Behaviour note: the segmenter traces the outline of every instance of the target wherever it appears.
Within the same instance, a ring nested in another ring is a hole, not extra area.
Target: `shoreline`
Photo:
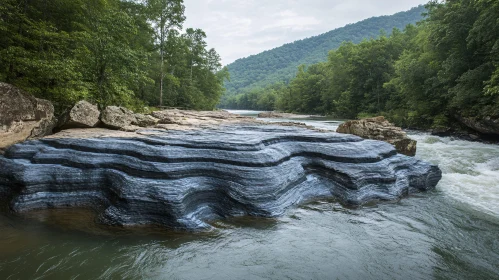
[[[486,134],[470,129],[463,128],[462,130],[457,130],[451,127],[447,127],[443,129],[429,129],[409,127],[400,127],[405,131],[409,133],[411,132],[420,133],[428,133],[434,136],[456,138],[460,140],[489,144],[499,145],[499,135]],[[305,119],[324,118],[331,118],[331,116],[315,115],[304,114],[296,113],[283,113],[276,111],[262,111],[262,113],[270,113],[273,117],[262,117],[258,116],[258,118],[267,119],[265,118],[280,119],[300,119],[307,120]],[[221,109],[227,111],[236,111],[238,110],[226,109]],[[343,121],[349,121],[349,119],[340,119]],[[261,112],[256,110],[255,110],[255,112]],[[252,109],[247,111],[253,111]]]

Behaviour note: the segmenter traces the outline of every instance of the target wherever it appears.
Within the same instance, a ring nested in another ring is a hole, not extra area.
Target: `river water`
[[[81,210],[42,211],[24,216],[15,216],[4,210],[0,212],[0,279],[499,279],[499,146],[438,137],[420,133],[408,133],[419,142],[417,157],[438,164],[443,171],[443,178],[435,190],[405,198],[400,201],[366,206],[359,209],[348,209],[333,200],[316,201],[288,211],[283,217],[275,219],[240,218],[214,222],[215,231],[195,234],[166,232],[160,229],[145,229],[123,230],[95,225],[93,212]],[[302,121],[321,128],[335,129],[341,121],[319,119]],[[237,112],[253,116],[256,112]]]

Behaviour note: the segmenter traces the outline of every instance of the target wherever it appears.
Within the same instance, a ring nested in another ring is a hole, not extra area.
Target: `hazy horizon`
[[[419,5],[427,3],[427,0],[413,0],[401,1],[391,0],[380,2],[376,2],[365,0],[356,0],[347,2],[335,0],[331,1],[317,0],[300,1],[276,0],[271,2],[259,0],[185,0],[187,19],[183,27],[202,28],[207,34],[207,42],[209,46],[215,48],[222,58],[222,64],[227,65],[238,59],[246,57],[296,41],[321,34],[368,18],[393,14],[408,10]]]

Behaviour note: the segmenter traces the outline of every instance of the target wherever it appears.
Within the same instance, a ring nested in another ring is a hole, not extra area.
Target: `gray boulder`
[[[464,117],[459,115],[455,115],[455,116],[461,123],[475,131],[485,134],[495,135],[498,136],[499,134],[499,118],[495,118],[489,117],[482,118]]]
[[[149,115],[139,114],[135,114],[136,121],[131,124],[141,127],[148,127],[157,125],[159,121],[160,120],[156,118]]]
[[[99,122],[100,111],[99,111],[97,106],[83,100],[79,102],[68,112],[61,117],[59,121],[59,125],[61,129],[76,128],[89,128],[96,127]]]
[[[12,85],[4,83],[0,83],[0,149],[2,149],[19,142],[40,137],[51,134],[57,120],[54,116],[54,108],[51,102],[46,100],[36,98]]]
[[[112,106],[108,106],[102,111],[101,118],[102,123],[107,127],[114,129],[121,129],[129,126],[133,123],[137,122],[134,112],[130,110],[123,107]]]

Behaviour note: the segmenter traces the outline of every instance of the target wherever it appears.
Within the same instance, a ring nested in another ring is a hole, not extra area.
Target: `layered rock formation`
[[[337,130],[338,133],[357,135],[365,139],[370,139],[384,141],[393,145],[399,153],[410,156],[415,156],[416,153],[417,141],[410,139],[404,131],[400,128],[387,121],[384,117],[378,117],[374,118],[370,118],[359,120],[348,121],[340,125]]]
[[[98,221],[105,224],[131,226],[138,225],[158,225],[175,229],[197,230],[209,227],[207,222],[225,217],[246,215],[264,217],[281,216],[287,208],[311,199],[322,197],[334,197],[346,204],[358,205],[377,200],[395,200],[411,193],[433,189],[442,176],[437,166],[397,153],[393,146],[380,141],[364,140],[356,136],[333,133],[321,133],[302,128],[252,124],[223,126],[216,129],[165,132],[151,131],[138,137],[73,139],[52,137],[11,146],[0,160],[0,196],[9,199],[11,209],[17,212],[59,207],[89,207],[99,212]]]
[[[21,142],[27,139],[32,139],[51,134],[56,122],[54,115],[54,107],[49,101],[35,98],[29,94],[9,84],[4,83],[0,83],[0,150],[5,148],[15,143]]]

